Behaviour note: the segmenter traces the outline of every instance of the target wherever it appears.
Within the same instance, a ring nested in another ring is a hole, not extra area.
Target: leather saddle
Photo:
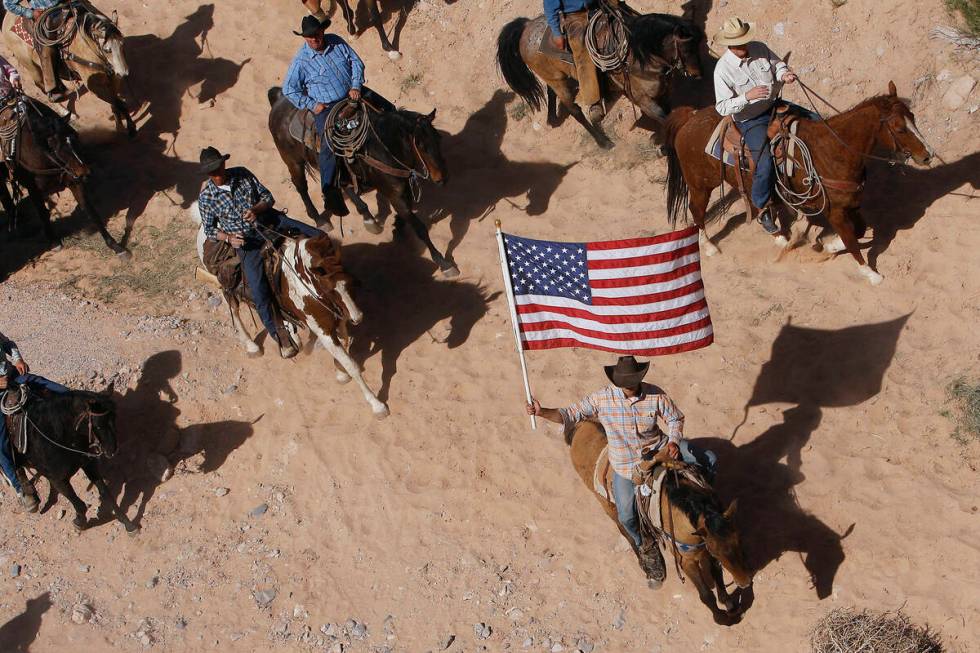
[[[5,409],[3,417],[5,420],[10,443],[15,451],[22,454],[26,452],[26,429],[24,408],[30,400],[28,387],[22,386],[12,386],[0,396],[0,401]],[[13,412],[6,414],[8,410]]]
[[[298,110],[292,116],[288,125],[288,132],[293,139],[304,144],[305,148],[318,152],[321,146],[322,139],[316,127],[314,114],[308,110]],[[336,118],[338,122],[348,120],[357,113],[355,107],[348,103],[338,114]]]
[[[754,177],[755,163],[738,127],[732,116],[724,116],[716,129],[722,147],[724,160],[734,160],[740,169],[748,170]],[[795,124],[804,116],[798,110],[794,110],[790,105],[778,105],[767,129],[767,138],[771,141],[780,133],[795,132]],[[784,165],[787,159],[786,140],[779,140],[774,152],[775,161],[777,165]]]
[[[569,50],[560,50],[554,47],[552,39],[553,34],[549,25],[543,16],[538,16],[531,24],[529,28],[528,42],[532,50],[535,50],[548,57],[558,59],[570,65],[574,65],[574,60],[572,54]]]

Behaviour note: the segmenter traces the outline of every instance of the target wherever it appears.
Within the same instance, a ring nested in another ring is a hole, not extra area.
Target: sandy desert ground
[[[448,281],[412,246],[347,221],[344,253],[368,318],[357,330],[356,356],[393,414],[377,422],[353,386],[336,386],[328,355],[310,346],[293,361],[244,357],[210,288],[194,280],[193,227],[186,211],[198,188],[197,151],[211,143],[257,173],[297,218],[302,209],[266,128],[268,87],[280,83],[298,41],[291,33],[303,15],[298,1],[99,1],[103,11],[118,10],[132,73],[132,93],[142,106],[136,140],[113,133],[103,104],[83,97],[78,125],[96,169],[92,190],[115,235],[131,229],[132,262],[114,259],[77,216],[67,193],[58,199],[65,249],[47,253],[29,219],[3,241],[2,325],[40,373],[79,387],[101,388],[115,380],[122,451],[103,468],[141,534],[129,538],[115,521],[75,534],[63,500],[41,515],[18,515],[11,492],[0,492],[0,650],[349,651],[805,651],[808,629],[833,606],[899,609],[941,630],[950,651],[975,651],[980,637],[980,548],[977,544],[980,442],[957,442],[944,388],[955,378],[980,374],[980,242],[978,89],[955,102],[949,89],[980,77],[977,59],[928,34],[933,26],[950,23],[940,0],[852,0],[836,10],[830,2],[734,0],[698,4],[709,35],[732,13],[761,22],[763,36],[820,92],[842,106],[885,91],[889,79],[911,100],[920,128],[947,162],[925,170],[871,166],[863,212],[875,230],[869,253],[886,281],[871,288],[846,258],[828,259],[805,244],[785,254],[736,212],[715,228],[722,253],[703,264],[717,342],[701,351],[654,360],[650,378],[669,392],[687,415],[686,434],[720,454],[720,493],[739,498],[739,526],[756,573],[754,603],[736,627],[717,626],[692,589],[671,575],[662,591],[650,592],[624,541],[573,472],[565,444],[552,430],[529,431],[493,237],[493,219],[522,236],[582,241],[665,232],[664,166],[623,100],[614,106],[606,124],[618,147],[602,153],[572,121],[551,130],[505,88],[493,62],[496,35],[507,20],[540,12],[533,1],[421,0],[407,15],[398,62],[385,57],[372,31],[352,41],[367,63],[369,84],[404,106],[436,114],[452,176],[447,187],[425,187],[421,214],[433,218],[432,239],[452,251],[463,276]],[[609,355],[581,349],[528,354],[533,391],[547,405],[569,402],[601,385]],[[681,13],[679,1],[643,0],[640,10]],[[92,607],[92,620],[71,618],[80,603]]]

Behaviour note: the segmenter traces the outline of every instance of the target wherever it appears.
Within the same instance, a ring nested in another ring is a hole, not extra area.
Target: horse
[[[881,158],[871,154],[877,148],[927,166],[935,155],[915,125],[915,118],[907,102],[899,97],[894,83],[889,81],[887,93],[866,99],[849,110],[824,120],[814,121],[802,118],[798,122],[797,137],[806,144],[813,170],[797,154],[791,186],[798,191],[810,188],[814,178],[819,180],[825,192],[794,208],[807,210],[809,219],[824,212],[837,238],[823,246],[825,251],[831,254],[846,250],[858,263],[860,273],[873,285],[881,284],[883,277],[866,263],[858,242],[867,229],[860,210],[867,160]],[[722,164],[704,152],[708,141],[722,117],[712,108],[697,109],[682,107],[672,112],[667,121],[667,142],[668,168],[667,191],[668,218],[671,225],[686,214],[688,207],[701,232],[707,256],[718,251],[707,235],[705,220],[711,192],[724,182],[737,186],[735,167]],[[777,244],[785,248],[789,243],[783,234],[776,234]],[[755,211],[747,201],[746,214],[754,219]],[[751,187],[751,179],[743,172],[745,188]],[[826,206],[822,212],[819,207],[825,196]],[[717,216],[723,211],[712,211]]]
[[[50,394],[42,398],[35,396],[23,408],[27,434],[25,453],[15,452],[15,464],[31,466],[49,481],[52,491],[48,504],[56,500],[58,494],[66,497],[75,509],[74,527],[80,531],[92,526],[86,519],[87,506],[74,491],[69,479],[81,469],[99,492],[101,503],[100,510],[107,505],[129,534],[134,534],[141,528],[129,519],[116,502],[98,468],[99,458],[112,458],[118,451],[115,426],[116,408],[111,388],[103,393],[74,390],[63,395]],[[17,436],[11,432],[11,440]]]
[[[673,534],[668,530],[666,541],[673,540],[676,551],[667,553],[667,563],[673,554],[681,569],[697,590],[701,601],[709,608],[718,623],[731,624],[738,619],[739,602],[725,587],[722,569],[728,570],[741,590],[750,590],[753,574],[747,566],[733,518],[736,508],[735,500],[725,510],[712,490],[696,487],[668,473],[657,509],[660,513],[660,523],[672,526]],[[596,491],[596,464],[607,442],[602,426],[589,420],[578,424],[567,438],[572,464],[584,483],[596,497],[609,517],[613,519],[623,536],[633,543],[618,521],[615,504]],[[643,570],[644,564],[641,554],[633,547]]]
[[[292,336],[297,335],[295,325],[305,326],[334,359],[337,383],[344,384],[354,379],[376,417],[381,419],[389,415],[389,409],[365,383],[359,366],[349,353],[349,329],[363,321],[363,314],[351,295],[352,277],[342,267],[339,246],[333,243],[329,235],[325,234],[312,238],[284,238],[278,253],[279,274],[268,280],[284,317],[284,326]],[[234,291],[222,290],[225,301],[229,307],[232,324],[239,341],[250,357],[259,354],[259,346],[247,334],[240,316],[241,303],[254,307],[250,294],[240,285]],[[202,225],[198,231],[196,244],[199,260],[204,263],[204,245],[206,238]],[[201,224],[201,217],[198,201],[191,205],[191,217],[194,222]]]
[[[61,37],[64,41],[61,46],[63,65],[56,68],[66,68],[68,75],[66,82],[77,80],[100,99],[110,105],[117,130],[125,128],[130,138],[136,135],[136,127],[133,118],[121,96],[123,84],[129,75],[129,68],[123,53],[123,35],[119,29],[115,11],[111,19],[83,0],[73,0],[68,6],[73,16],[73,26]],[[28,43],[11,28],[21,19],[14,14],[0,18],[3,29],[3,40],[8,50],[13,54],[21,69],[26,71],[38,89],[43,89],[42,72],[39,55],[33,45]],[[77,94],[73,94],[72,101],[77,98]]]
[[[625,9],[622,13],[628,35],[628,53],[625,66],[600,74],[600,79],[616,86],[648,117],[662,127],[669,111],[667,96],[669,79],[677,73],[699,80],[702,74],[700,50],[705,38],[704,32],[692,21],[672,15],[655,13],[643,15]],[[497,63],[507,85],[535,110],[541,110],[543,90],[535,74],[547,84],[547,121],[550,127],[558,127],[556,97],[564,107],[586,130],[600,147],[608,149],[614,145],[598,125],[590,122],[574,100],[577,86],[574,64],[540,50],[540,44],[551,35],[544,15],[534,19],[518,18],[505,25],[498,37]]]
[[[353,36],[357,34],[354,11],[347,0],[328,0],[329,8],[326,12],[322,8],[322,0],[302,0],[308,12],[323,21],[334,11],[335,3],[339,6],[346,23],[348,33]],[[367,6],[371,24],[378,32],[382,48],[391,60],[397,60],[401,58],[401,54],[398,50],[397,45],[390,40],[384,28],[383,21],[378,6],[378,0],[363,0]],[[394,30],[394,39],[397,43],[398,37],[405,22],[407,9],[403,8],[399,12],[399,17]],[[405,0],[413,5],[415,0]],[[357,4],[355,0],[355,9]]]
[[[97,216],[86,188],[85,182],[91,171],[79,154],[78,134],[70,125],[68,116],[58,116],[49,106],[21,94],[15,105],[8,105],[2,110],[8,121],[3,130],[10,128],[15,150],[14,159],[7,161],[4,167],[14,183],[25,189],[41,221],[43,233],[56,251],[61,249],[61,243],[52,226],[50,212],[45,201],[47,197],[66,189],[70,190],[79,208],[97,229],[108,247],[123,259],[130,256],[126,248],[110,235],[105,225]],[[0,203],[9,216],[15,216],[16,208],[5,185],[0,182]]]
[[[426,247],[431,257],[445,276],[456,277],[459,271],[452,259],[439,251],[432,242],[426,226],[415,213],[414,208],[418,198],[420,180],[429,179],[439,186],[448,181],[448,170],[441,151],[441,136],[433,126],[436,110],[426,116],[410,110],[400,109],[375,114],[370,112],[368,136],[362,147],[347,165],[355,179],[342,175],[346,193],[362,216],[365,228],[372,233],[380,233],[382,227],[359,196],[360,192],[373,189],[386,199],[396,213],[395,229],[407,222]],[[317,152],[290,135],[289,125],[298,111],[283,94],[280,87],[273,87],[267,92],[270,104],[269,127],[278,151],[303,202],[308,215],[315,223],[333,229],[329,217],[324,224],[310,197],[306,177],[307,170],[316,178],[318,169]],[[343,168],[344,162],[338,154],[338,164]]]

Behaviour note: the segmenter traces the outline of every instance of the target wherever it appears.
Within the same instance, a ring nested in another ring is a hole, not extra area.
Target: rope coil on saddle
[[[801,214],[807,217],[813,217],[822,213],[827,206],[827,194],[824,186],[813,162],[811,153],[805,142],[789,131],[776,135],[771,141],[769,146],[774,156],[780,142],[784,142],[784,147],[787,154],[787,165],[791,144],[799,152],[798,156],[794,156],[794,163],[803,170],[802,187],[800,191],[793,190],[792,178],[787,174],[784,166],[776,166],[776,192],[783,202]],[[817,210],[808,210],[804,208],[807,204],[819,199],[821,204]]]
[[[367,139],[370,129],[368,110],[366,103],[347,100],[336,103],[329,112],[326,124],[326,134],[334,153],[341,155],[348,160],[352,160],[355,154],[360,151]],[[349,111],[354,112],[341,118],[341,113]]]
[[[29,388],[25,385],[19,385],[17,390],[19,394],[13,406],[7,406],[7,397],[12,393],[10,389],[5,390],[0,397],[0,411],[4,415],[12,415],[21,411],[26,404],[29,398]]]
[[[622,14],[619,9],[611,6],[604,1],[599,1],[598,8],[589,19],[585,34],[585,42],[587,50],[597,68],[602,72],[611,72],[619,69],[626,65],[629,52],[629,32]],[[605,38],[600,39],[600,32],[604,32]]]
[[[33,36],[37,44],[43,47],[53,47],[68,44],[73,40],[79,28],[78,13],[73,4],[68,3],[64,4],[58,4],[43,10],[41,14],[33,23]]]

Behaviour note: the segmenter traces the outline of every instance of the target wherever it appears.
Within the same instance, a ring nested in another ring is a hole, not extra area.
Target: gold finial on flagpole
[[[498,229],[500,229],[502,225],[501,221],[502,220],[496,219],[494,223],[495,223],[495,227]]]

